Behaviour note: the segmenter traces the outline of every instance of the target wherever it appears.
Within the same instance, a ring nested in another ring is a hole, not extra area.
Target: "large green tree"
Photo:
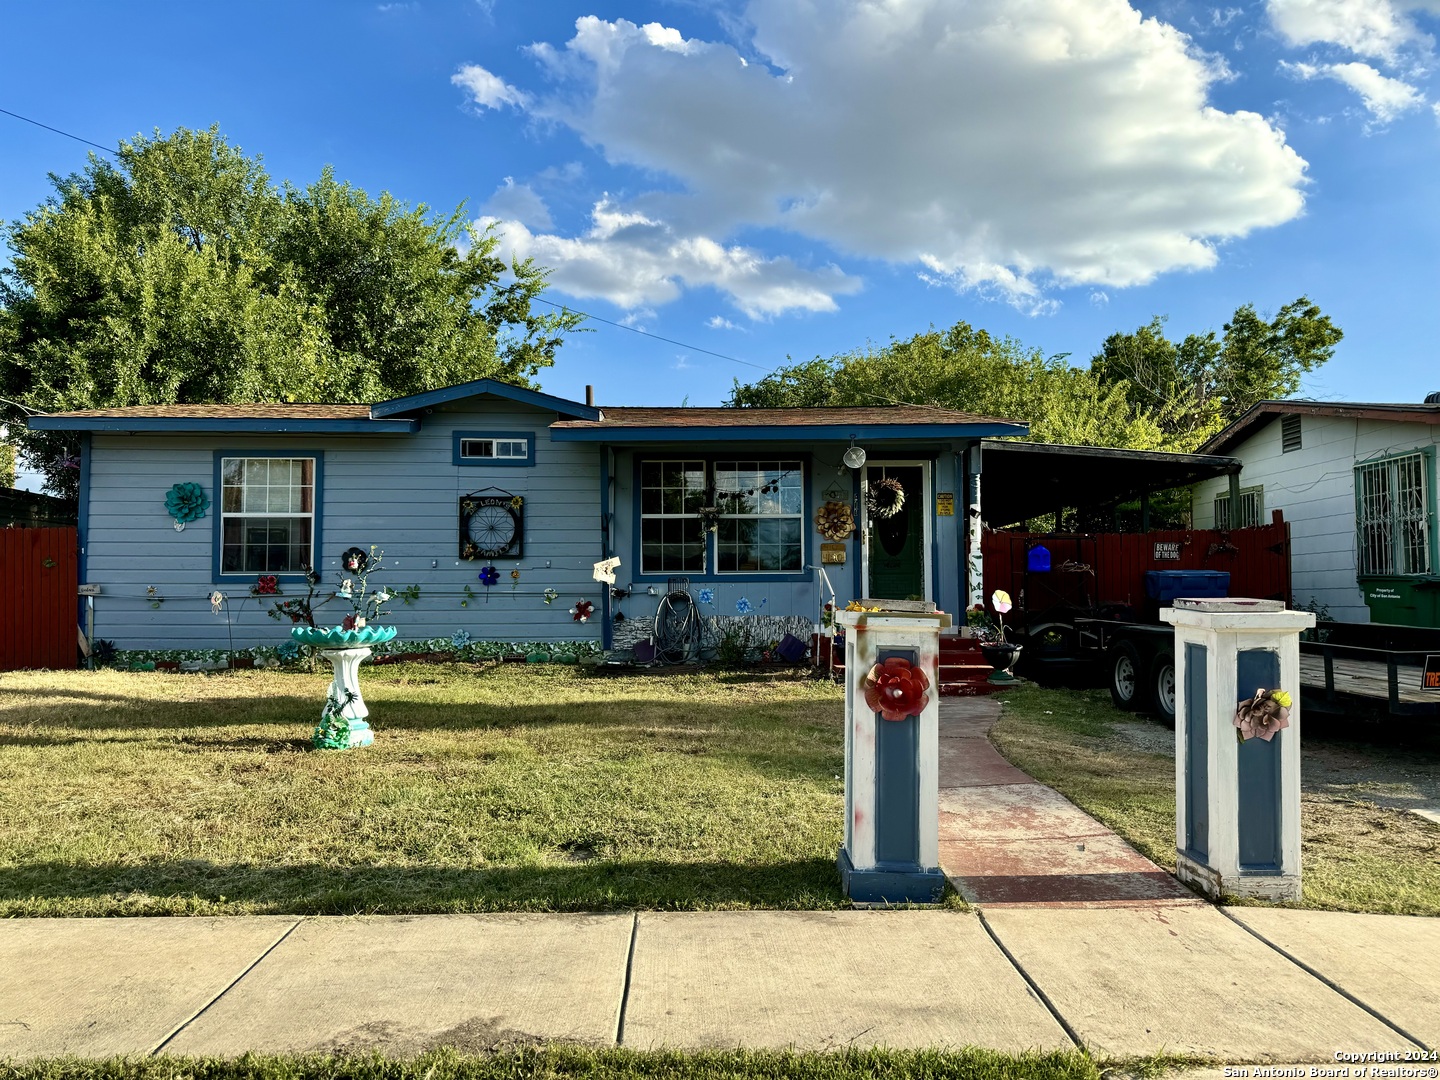
[[[530,385],[580,318],[534,310],[548,272],[528,261],[507,264],[497,256],[498,238],[467,223],[462,208],[441,215],[337,181],[328,169],[306,188],[271,183],[258,157],[248,157],[214,129],[123,141],[112,162],[93,155],[83,173],[51,178],[55,191],[44,203],[3,232],[14,257],[0,273],[0,396],[40,411],[183,402],[371,401],[483,377]],[[27,432],[15,406],[0,404],[22,451],[60,492],[74,487],[73,458],[58,435]]]
[[[1000,339],[961,321],[946,331],[930,330],[903,341],[893,340],[881,349],[867,349],[783,367],[752,384],[735,383],[728,405],[743,407],[882,405],[894,402],[937,406],[995,417],[1030,420],[1032,440],[1080,445],[1103,445],[1145,449],[1160,446],[1164,434],[1147,411],[1132,404],[1123,386],[1107,385],[1086,370],[1072,367],[1063,356],[1049,357],[1008,337]]]
[[[1151,413],[1164,430],[1169,448],[1190,451],[1259,401],[1293,396],[1300,388],[1302,378],[1328,361],[1344,334],[1309,298],[1302,296],[1270,318],[1261,317],[1250,303],[1238,308],[1220,333],[1190,334],[1177,343],[1165,335],[1165,318],[1158,317],[1133,332],[1111,334],[1091,363],[1091,371],[1103,386],[1122,389],[1134,408]]]

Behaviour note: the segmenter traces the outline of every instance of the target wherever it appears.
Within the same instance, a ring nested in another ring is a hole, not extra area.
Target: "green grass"
[[[0,1080],[291,1080],[517,1080],[522,1077],[543,1080],[791,1080],[1098,1080],[1104,1073],[1094,1060],[1079,1051],[1013,1054],[977,1049],[949,1051],[856,1050],[832,1053],[748,1051],[650,1052],[551,1046],[470,1056],[443,1049],[416,1058],[396,1060],[377,1057],[337,1058],[317,1055],[249,1056],[232,1059],[161,1057],[91,1061],[59,1059],[0,1066]],[[1138,1071],[1121,1069],[1127,1075],[1148,1075],[1145,1062]]]
[[[13,673],[0,676],[0,916],[153,914],[558,911],[628,908],[827,908],[845,906],[833,865],[842,823],[842,703],[838,687],[799,678],[765,680],[735,675],[606,678],[563,667],[502,664],[366,667],[361,678],[377,740],[372,748],[347,752],[313,752],[308,742],[329,682],[324,673],[233,672],[213,675],[101,672]]]
[[[1114,710],[1106,691],[1071,691],[1024,687],[1007,693],[1001,720],[992,728],[991,739],[1009,761],[1059,792],[1118,833],[1153,862],[1175,870],[1175,779],[1173,755],[1148,751],[1134,736],[1144,729],[1122,730],[1126,723],[1154,724]],[[1401,810],[1314,790],[1302,791],[1302,862],[1303,908],[1440,916],[1440,826]],[[1440,768],[1440,754],[1418,747],[1411,758],[1416,771]],[[1174,737],[1156,726],[1161,737]]]

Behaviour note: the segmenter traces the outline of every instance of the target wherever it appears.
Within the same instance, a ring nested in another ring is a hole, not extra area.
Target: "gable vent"
[[[1286,414],[1281,418],[1282,454],[1302,449],[1301,416],[1297,414]]]

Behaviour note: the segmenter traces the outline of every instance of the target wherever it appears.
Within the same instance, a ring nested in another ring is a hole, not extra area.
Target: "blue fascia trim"
[[[498,467],[502,468],[525,467],[533,467],[535,463],[537,433],[532,431],[462,431],[453,431],[453,465],[463,467]],[[463,458],[461,454],[461,442],[465,439],[516,440],[525,439],[527,447],[527,456],[523,459],[503,459]]]
[[[62,430],[128,432],[225,432],[234,434],[249,433],[326,433],[413,434],[421,428],[417,420],[220,418],[138,417],[134,418],[38,416],[30,418],[28,426],[33,430]]]
[[[652,443],[751,442],[757,440],[786,441],[811,444],[820,440],[877,439],[899,441],[1015,436],[1028,434],[1028,424],[937,424],[907,425],[857,424],[853,425],[778,425],[715,427],[669,427],[665,428],[610,426],[599,428],[551,428],[552,441],[631,443]]]
[[[813,572],[807,569],[801,572],[777,572],[719,573],[715,568],[718,562],[716,533],[705,533],[705,554],[707,570],[701,574],[684,574],[679,572],[645,573],[641,570],[641,518],[642,500],[641,469],[646,458],[636,453],[632,460],[633,473],[632,502],[632,574],[628,576],[633,583],[647,584],[667,582],[670,578],[684,576],[693,582],[756,584],[810,582],[814,580]],[[791,456],[802,461],[804,470],[804,520],[809,518],[809,507],[813,501],[813,460],[809,453],[795,452]],[[716,460],[736,460],[734,452],[722,454],[694,454],[687,460],[704,460],[708,475]],[[802,566],[808,566],[815,550],[806,529],[802,527]]]
[[[569,418],[599,421],[602,414],[598,408],[487,378],[389,400],[371,405],[371,416],[376,419],[432,407],[454,401],[487,394],[554,412]]]
[[[323,449],[297,449],[261,450],[260,449],[219,449],[213,452],[212,505],[214,521],[212,527],[212,584],[233,584],[254,580],[256,575],[248,572],[221,574],[221,557],[223,545],[223,499],[222,460],[227,457],[270,458],[290,458],[311,457],[315,460],[312,566],[317,571],[321,570],[323,555],[324,456]],[[297,584],[305,581],[304,574],[276,574],[279,583]]]

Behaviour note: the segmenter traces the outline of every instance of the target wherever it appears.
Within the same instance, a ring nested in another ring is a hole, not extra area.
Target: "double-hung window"
[[[676,460],[646,460],[640,466],[640,572],[644,574],[733,575],[801,572],[804,567],[804,466],[800,460]]]
[[[1263,485],[1240,489],[1239,513],[1232,517],[1229,492],[1216,496],[1214,503],[1214,520],[1216,529],[1255,527],[1261,526],[1263,514]]]
[[[1378,461],[1359,464],[1354,468],[1357,503],[1358,551],[1357,566],[1359,575],[1421,575],[1432,573],[1431,544],[1433,501],[1430,476],[1431,460],[1426,453],[1416,452]]]
[[[220,572],[227,574],[268,574],[297,573],[314,564],[316,457],[226,457],[221,458],[221,537]]]

